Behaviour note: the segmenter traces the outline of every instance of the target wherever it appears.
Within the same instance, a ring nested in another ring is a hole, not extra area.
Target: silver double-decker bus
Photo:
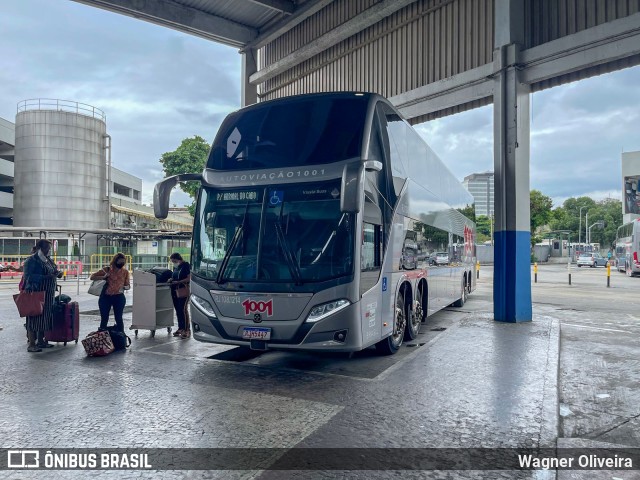
[[[629,276],[634,276],[640,272],[640,219],[637,219],[618,227],[615,244],[615,250],[616,264],[618,271],[624,272]]]
[[[450,305],[462,306],[475,287],[475,225],[459,211],[473,204],[473,198],[395,108],[380,95],[364,93],[330,93],[297,96],[259,103],[229,114],[223,122],[212,145],[204,172],[170,177],[156,186],[154,197],[155,216],[166,219],[171,189],[180,181],[201,181],[194,223],[192,253],[191,312],[194,338],[200,341],[245,346],[258,350],[283,349],[353,352],[375,345],[382,354],[394,354],[405,340],[415,339],[427,317]],[[433,263],[428,260],[435,252],[446,252],[446,261]]]

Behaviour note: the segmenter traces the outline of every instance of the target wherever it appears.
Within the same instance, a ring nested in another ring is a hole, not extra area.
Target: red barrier
[[[22,271],[20,271],[24,262],[5,262],[1,264],[7,269],[0,272],[0,279],[20,279],[22,276]],[[60,271],[66,272],[66,277],[81,275],[83,272],[83,263],[79,261],[58,261],[56,263]]]

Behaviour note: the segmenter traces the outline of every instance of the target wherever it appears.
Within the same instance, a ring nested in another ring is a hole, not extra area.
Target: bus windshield
[[[273,104],[269,103],[232,114],[225,119],[214,142],[207,163],[207,168],[218,170],[242,170],[327,164],[360,156],[368,99],[355,95],[351,98],[336,98],[328,100],[324,97],[294,98],[288,101]]]
[[[299,284],[323,281],[353,274],[353,216],[340,211],[340,181],[312,184],[302,184],[234,189],[202,188],[194,237],[193,274],[221,283],[232,281]]]

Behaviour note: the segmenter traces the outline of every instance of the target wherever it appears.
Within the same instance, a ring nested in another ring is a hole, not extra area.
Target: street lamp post
[[[580,224],[579,225],[579,242],[577,243],[581,244],[581,227],[582,213],[581,213],[584,208],[588,208],[585,206],[581,207],[580,206],[579,216],[579,220]]]
[[[585,216],[585,230],[586,228],[585,234],[586,238],[586,242],[589,246],[590,242],[588,232],[588,210]]]
[[[491,211],[489,216],[490,224],[490,232],[491,246],[495,245],[494,244],[493,237],[494,237],[493,230],[494,227],[493,222],[493,211]]]
[[[589,227],[587,223],[588,228],[588,232],[587,232],[589,240],[591,239],[591,229],[595,226],[602,228],[604,227],[604,221],[601,220],[596,222],[590,226]]]

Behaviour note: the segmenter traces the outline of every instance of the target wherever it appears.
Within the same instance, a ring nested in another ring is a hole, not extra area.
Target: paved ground
[[[555,311],[561,320],[560,397],[560,428],[558,445],[565,447],[613,444],[639,448],[640,444],[640,278],[630,278],[612,269],[610,289],[606,287],[606,268],[572,268],[572,285],[568,286],[568,271],[566,265],[539,266],[538,284],[533,285],[533,298],[538,312]],[[592,473],[589,478],[640,478],[640,473]],[[565,473],[559,478],[579,478]]]
[[[448,309],[429,319],[418,341],[406,346],[396,356],[379,358],[367,350],[350,358],[343,355],[316,355],[274,352],[251,356],[235,349],[176,339],[160,331],[154,338],[142,331],[129,351],[98,359],[86,359],[81,346],[56,347],[40,354],[27,354],[22,322],[16,317],[10,296],[16,285],[0,284],[1,343],[0,360],[0,447],[281,447],[554,447],[559,427],[561,442],[601,441],[637,446],[640,386],[638,362],[640,321],[632,315],[638,311],[639,279],[612,273],[612,288],[605,289],[604,269],[573,271],[573,286],[565,285],[566,266],[540,266],[539,283],[533,286],[535,323],[505,326],[491,321],[491,269],[483,266],[479,287],[463,309]],[[92,472],[91,476],[122,478],[425,478],[425,472],[228,472],[160,472]],[[554,478],[554,472],[429,472],[429,478]],[[7,478],[86,478],[84,472],[9,473],[0,471]],[[83,335],[97,327],[96,315],[81,317]],[[96,310],[96,298],[81,294],[81,311]],[[562,324],[562,349],[559,353],[559,319]],[[595,478],[582,472],[569,478]],[[625,473],[614,478],[637,478]]]

